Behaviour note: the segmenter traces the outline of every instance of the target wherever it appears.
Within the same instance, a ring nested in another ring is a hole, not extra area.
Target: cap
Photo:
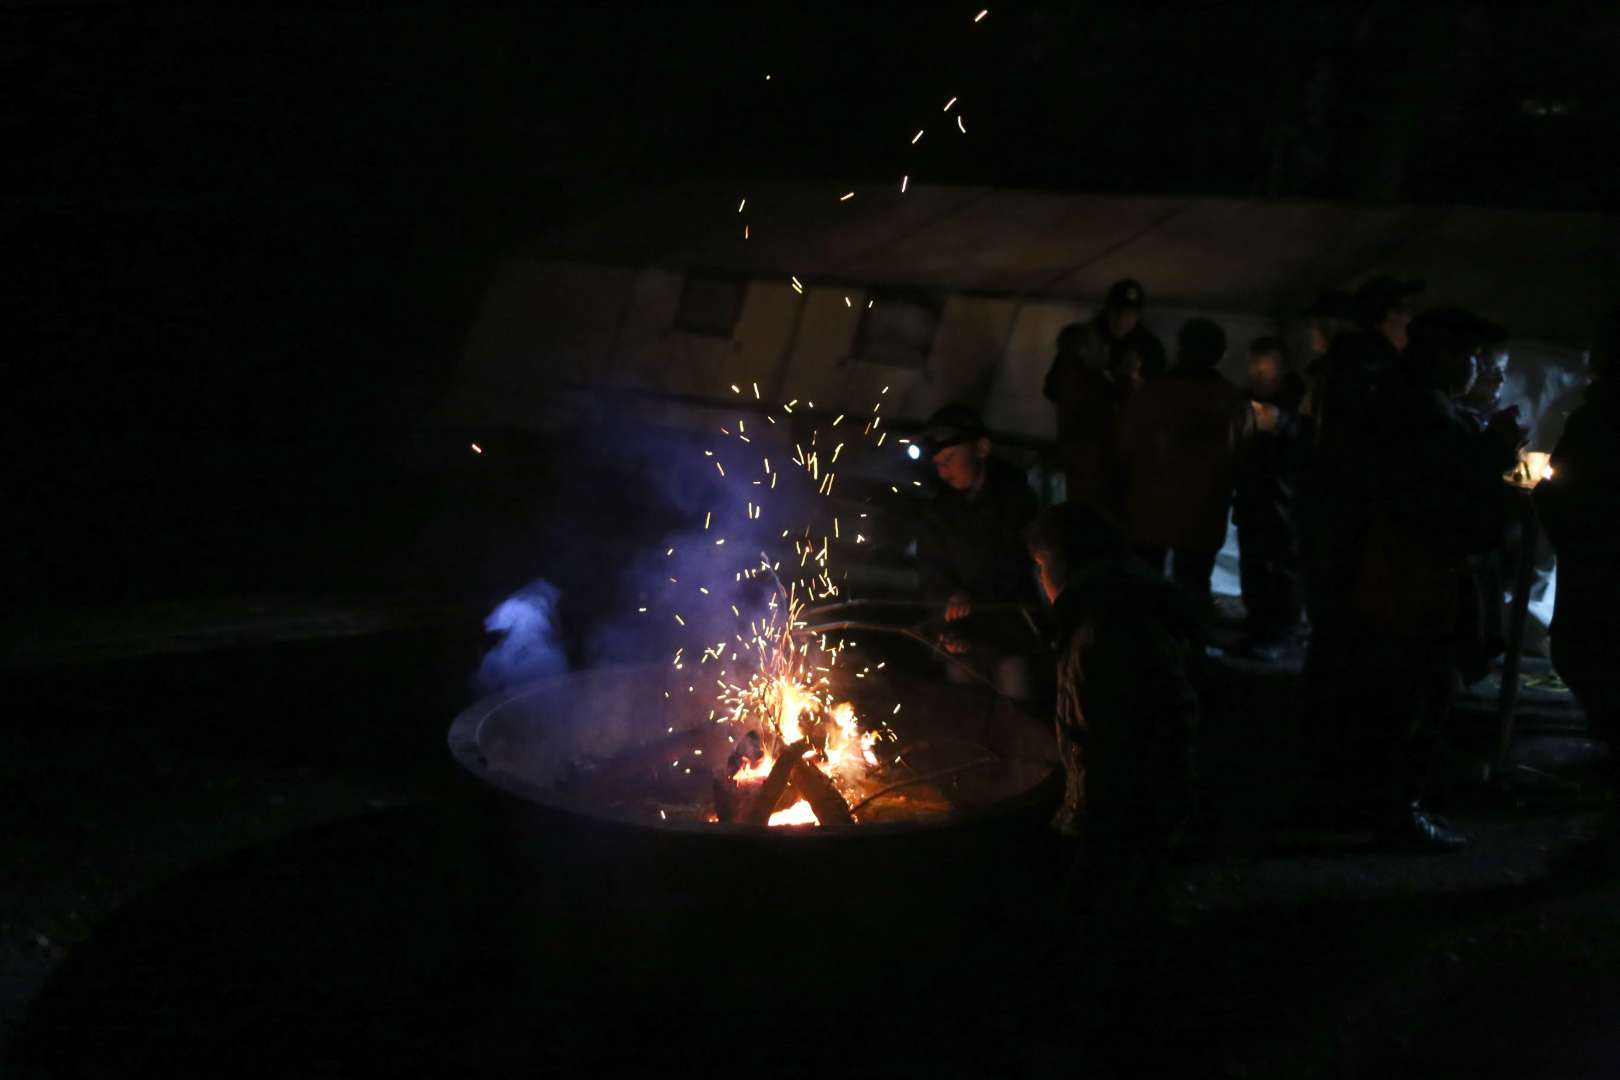
[[[1377,275],[1362,283],[1351,298],[1355,316],[1367,324],[1379,322],[1400,301],[1425,290],[1425,282],[1417,279],[1399,279],[1385,275]]]
[[[985,437],[989,434],[978,413],[969,407],[961,404],[950,404],[933,413],[923,434],[924,450],[931,456],[948,447]]]
[[[1145,295],[1141,283],[1133,279],[1122,279],[1111,286],[1106,297],[1105,308],[1112,310],[1132,308],[1140,309],[1144,305]]]
[[[1458,306],[1441,306],[1424,310],[1412,320],[1407,330],[1409,342],[1417,346],[1445,346],[1474,350],[1505,341],[1509,335],[1507,329]]]

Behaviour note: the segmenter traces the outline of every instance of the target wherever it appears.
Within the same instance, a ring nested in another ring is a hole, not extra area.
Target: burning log
[[[818,821],[824,826],[853,825],[855,821],[848,805],[829,777],[813,764],[801,758],[794,762],[791,772],[791,788],[809,803]]]
[[[786,747],[776,761],[758,793],[743,817],[745,823],[765,827],[786,791],[794,768],[811,749],[809,742],[801,740]]]
[[[727,777],[715,776],[712,780],[715,814],[719,823],[731,823],[738,819],[739,804],[737,785]]]

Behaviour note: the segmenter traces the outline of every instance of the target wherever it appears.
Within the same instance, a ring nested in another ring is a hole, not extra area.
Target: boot
[[[1443,818],[1424,807],[1420,800],[1413,799],[1396,810],[1387,823],[1384,832],[1385,838],[1397,849],[1426,853],[1447,853],[1457,851],[1468,845],[1468,837],[1455,829]]]

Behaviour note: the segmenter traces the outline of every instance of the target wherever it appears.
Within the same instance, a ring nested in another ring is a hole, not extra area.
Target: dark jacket
[[[1140,321],[1123,337],[1116,338],[1108,330],[1104,315],[1100,313],[1086,324],[1074,354],[1060,354],[1054,359],[1043,384],[1043,393],[1047,400],[1057,403],[1060,397],[1058,374],[1063,366],[1074,361],[1089,369],[1100,372],[1107,367],[1115,348],[1131,348],[1142,356],[1142,374],[1145,381],[1151,381],[1164,375],[1168,369],[1166,352],[1158,337]]]
[[[1385,386],[1400,367],[1400,354],[1384,335],[1369,331],[1353,331],[1339,335],[1322,358],[1311,390],[1309,411],[1313,419],[1314,441],[1311,457],[1313,474],[1321,476],[1326,484],[1338,484],[1344,477],[1357,475],[1376,419],[1376,406],[1385,393]]]
[[[917,560],[922,595],[939,601],[960,592],[980,603],[1036,603],[1037,597],[1024,532],[1037,513],[1037,501],[1019,469],[992,456],[988,461],[984,485],[976,495],[947,489],[937,493],[922,510],[918,539]]]
[[[1369,451],[1360,463],[1370,478],[1369,524],[1364,543],[1358,606],[1377,628],[1400,637],[1428,640],[1455,640],[1459,630],[1460,605],[1470,555],[1493,549],[1501,540],[1505,508],[1503,475],[1516,457],[1512,447],[1492,434],[1479,432],[1461,416],[1454,401],[1441,391],[1422,385],[1404,372],[1386,379],[1375,408],[1376,424],[1369,433]]]
[[[1246,397],[1216,371],[1178,368],[1158,381],[1147,384],[1128,401],[1121,423],[1120,448],[1124,493],[1124,522],[1132,544],[1213,553],[1224,543],[1237,454],[1254,422]]]
[[[1111,515],[1117,514],[1118,430],[1126,395],[1098,369],[1088,366],[1080,354],[1059,354],[1046,378],[1046,393],[1056,406],[1058,452],[1066,474],[1068,500],[1087,503]]]
[[[1075,831],[1080,820],[1139,842],[1172,826],[1185,812],[1190,799],[1192,741],[1198,718],[1198,701],[1190,680],[1190,667],[1202,629],[1195,606],[1174,586],[1133,563],[1112,561],[1073,571],[1073,579],[1054,604],[1058,664],[1057,739],[1067,778],[1065,800],[1056,822],[1065,831]]]
[[[1603,378],[1589,388],[1584,403],[1569,416],[1551,459],[1553,476],[1537,485],[1534,495],[1541,521],[1558,557],[1558,585],[1552,635],[1612,637],[1620,628],[1620,387]]]
[[[1314,365],[1305,407],[1307,433],[1298,448],[1298,486],[1295,505],[1307,570],[1307,589],[1314,598],[1312,618],[1320,621],[1349,602],[1372,513],[1371,504],[1381,478],[1374,477],[1368,458],[1378,443],[1372,434],[1380,388],[1398,369],[1401,355],[1383,335],[1358,329],[1337,335],[1326,353]]]
[[[1262,549],[1284,554],[1293,547],[1295,531],[1294,502],[1300,464],[1300,441],[1306,432],[1305,422],[1300,412],[1306,392],[1305,382],[1296,372],[1289,372],[1269,403],[1279,409],[1276,430],[1251,432],[1235,473],[1234,519],[1239,531],[1239,541],[1246,554],[1257,553]]]

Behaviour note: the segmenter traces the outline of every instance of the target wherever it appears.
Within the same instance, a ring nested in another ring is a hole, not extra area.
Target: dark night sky
[[[172,490],[178,462],[205,435],[217,460],[328,453],[343,431],[402,429],[432,409],[493,263],[549,223],[602,209],[640,188],[694,176],[776,176],[987,183],[1057,188],[1620,209],[1620,184],[1602,162],[1619,126],[1609,67],[1620,48],[1615,4],[1507,9],[1397,3],[1005,6],[973,26],[973,5],[869,11],[841,4],[456,11],[140,11],[48,5],[1,15],[0,56],[20,93],[0,100],[6,280],[8,438],[25,502],[90,506],[114,489]],[[952,94],[960,97],[973,138],[905,141]]]

